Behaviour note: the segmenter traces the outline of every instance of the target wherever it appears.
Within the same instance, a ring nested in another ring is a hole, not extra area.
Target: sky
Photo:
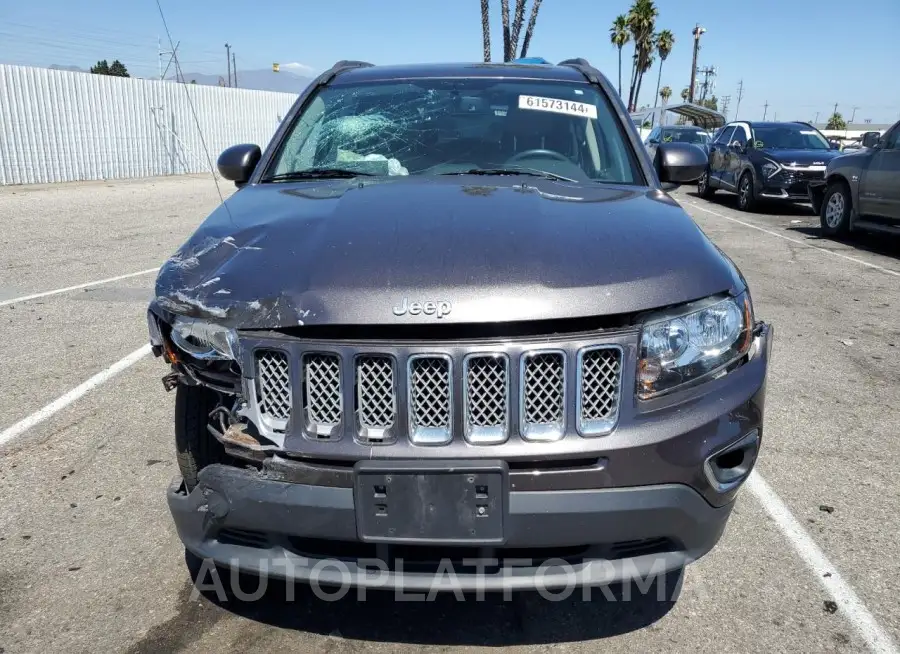
[[[855,122],[892,123],[900,118],[900,0],[754,0],[748,3],[712,3],[702,0],[655,0],[659,10],[657,29],[670,29],[676,37],[675,47],[662,69],[662,84],[671,86],[675,99],[689,82],[692,52],[692,30],[698,22],[708,31],[702,36],[698,67],[716,67],[715,96],[731,96],[727,118],[762,119],[825,121],[836,105],[847,120],[855,113]],[[173,42],[181,42],[178,49],[184,72],[226,74],[225,42],[232,44],[239,70],[268,68],[276,61],[285,69],[311,76],[341,59],[360,59],[380,64],[482,60],[480,0],[269,0],[265,3],[231,0],[160,0]],[[155,0],[42,0],[38,2],[0,0],[0,63],[46,66],[54,64],[88,67],[100,59],[120,59],[134,76],[158,76],[158,38],[168,50],[166,35]],[[609,42],[609,28],[617,14],[628,12],[629,0],[543,0],[529,54],[554,62],[573,57],[585,57],[616,85],[618,74],[617,51]],[[644,80],[640,104],[652,104],[659,70],[658,63]],[[495,60],[500,54],[499,0],[490,0],[494,10],[492,42]],[[628,85],[631,45],[623,49],[623,77]],[[737,108],[739,83],[743,81],[743,95]]]

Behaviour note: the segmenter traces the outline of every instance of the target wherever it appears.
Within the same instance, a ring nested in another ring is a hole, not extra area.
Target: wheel
[[[218,395],[207,387],[178,384],[176,391],[175,414],[175,435],[178,465],[188,491],[192,490],[197,484],[199,472],[208,465],[227,461],[224,447],[208,432],[209,415],[218,404]]]
[[[839,182],[828,185],[820,208],[820,221],[822,232],[828,237],[845,237],[849,232],[852,203],[849,189],[845,183]]]
[[[704,199],[709,199],[715,193],[715,189],[710,186],[709,179],[709,168],[707,168],[699,179],[697,183],[698,195]]]
[[[753,211],[757,204],[753,180],[751,173],[745,172],[740,179],[738,189],[738,208],[743,211]]]

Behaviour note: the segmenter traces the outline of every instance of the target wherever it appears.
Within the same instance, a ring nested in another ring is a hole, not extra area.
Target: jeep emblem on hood
[[[438,319],[442,318],[450,313],[452,309],[452,305],[450,301],[445,300],[418,302],[408,302],[408,298],[404,298],[399,306],[393,307],[393,312],[395,316],[412,315],[435,315]]]

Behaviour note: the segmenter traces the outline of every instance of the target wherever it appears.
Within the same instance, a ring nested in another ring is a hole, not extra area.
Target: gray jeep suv
[[[720,537],[762,442],[765,384],[772,329],[755,318],[747,282],[665,190],[701,176],[707,156],[693,144],[661,143],[651,161],[620,99],[606,78],[582,59],[556,65],[513,63],[392,67],[342,61],[316,79],[298,99],[268,146],[236,145],[219,156],[219,172],[239,187],[161,268],[148,314],[151,346],[172,367],[163,384],[176,391],[175,436],[181,474],[170,486],[167,499],[180,537],[189,553],[241,570],[321,583],[415,589],[446,587],[449,568],[456,588],[490,590],[601,584],[655,572],[678,571],[711,549]]]

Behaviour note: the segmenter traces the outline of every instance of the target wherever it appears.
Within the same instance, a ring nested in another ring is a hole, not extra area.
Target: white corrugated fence
[[[25,184],[125,178],[208,172],[210,168],[202,140],[206,142],[213,165],[220,151],[235,143],[256,143],[264,148],[297,96],[293,94],[107,76],[57,70],[0,64],[0,184]]]

